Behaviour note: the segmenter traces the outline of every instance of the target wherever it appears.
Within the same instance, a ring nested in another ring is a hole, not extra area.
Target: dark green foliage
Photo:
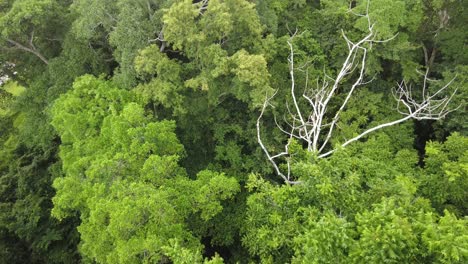
[[[1,175],[0,182],[1,205],[0,224],[1,240],[2,246],[1,259],[7,263],[56,263],[67,262],[74,263],[78,261],[79,257],[75,248],[79,238],[75,228],[77,218],[72,218],[65,222],[60,223],[51,217],[50,212],[52,205],[51,201],[54,191],[51,185],[54,178],[60,170],[54,151],[54,142],[48,142],[50,133],[47,129],[41,130],[31,127],[29,112],[15,106],[19,96],[27,96],[28,90],[14,83],[8,83],[1,92],[8,91],[13,95],[9,99],[12,103],[1,106],[9,106],[1,117],[5,129],[1,135],[0,170]],[[29,129],[35,129],[35,135]],[[24,140],[29,137],[29,141]]]

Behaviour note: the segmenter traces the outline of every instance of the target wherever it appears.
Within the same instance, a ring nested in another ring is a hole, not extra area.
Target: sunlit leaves
[[[430,221],[424,226],[425,230],[423,233],[422,238],[423,243],[427,246],[429,252],[434,255],[435,262],[440,263],[465,263],[468,259],[468,224],[466,219],[457,219],[454,215],[447,211],[444,211],[444,215],[438,220],[438,224],[435,224],[431,218],[431,214],[424,217]]]
[[[466,190],[468,188],[467,184],[468,170],[467,164],[468,160],[468,139],[456,133],[449,137],[445,143],[441,144],[437,142],[431,142],[426,146],[425,171],[421,174],[422,186],[422,193],[431,200],[436,208],[440,211],[450,208],[456,211],[454,212],[465,216],[467,212],[467,207],[465,202],[468,194]]]
[[[81,251],[85,256],[101,263],[126,263],[157,262],[169,258],[179,259],[171,253],[173,249],[184,251],[195,259],[201,259],[200,251],[202,247],[199,241],[190,231],[186,222],[194,214],[199,214],[202,221],[208,221],[223,210],[221,201],[232,198],[239,190],[237,181],[224,175],[209,171],[200,172],[196,180],[187,179],[184,169],[179,166],[178,162],[184,151],[174,132],[175,122],[165,121],[154,122],[146,113],[134,93],[114,87],[112,82],[106,81],[89,76],[85,76],[76,81],[72,90],[58,99],[52,110],[54,126],[62,136],[63,142],[60,152],[63,161],[64,177],[57,178],[54,184],[58,194],[53,198],[54,206],[52,214],[60,220],[79,212],[82,221],[78,229],[81,235]]]

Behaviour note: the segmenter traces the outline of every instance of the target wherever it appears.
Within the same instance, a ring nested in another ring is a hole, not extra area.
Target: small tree
[[[351,41],[342,30],[342,35],[346,42],[348,50],[347,55],[341,67],[334,78],[325,73],[321,81],[317,81],[317,86],[313,88],[308,86],[308,76],[305,82],[306,86],[301,98],[297,97],[296,90],[294,57],[295,53],[292,42],[297,32],[293,33],[288,42],[290,53],[288,60],[291,81],[290,94],[292,98],[292,109],[288,107],[291,122],[286,122],[289,127],[285,129],[275,121],[278,128],[289,137],[288,143],[284,146],[284,151],[277,154],[271,154],[262,141],[260,125],[261,120],[270,101],[276,93],[266,98],[256,124],[257,130],[257,141],[277,173],[286,183],[293,184],[300,183],[291,179],[290,160],[291,155],[289,148],[291,140],[295,139],[307,146],[307,151],[315,153],[320,158],[325,158],[337,150],[332,148],[326,152],[327,147],[341,114],[346,108],[355,91],[359,86],[369,83],[364,81],[367,55],[370,48],[375,44],[389,41],[395,37],[385,40],[377,40],[374,25],[370,20],[367,6],[366,15],[360,15],[368,20],[368,32],[366,36],[356,42]],[[365,131],[341,144],[344,147],[380,129],[398,124],[410,119],[423,120],[436,120],[444,118],[447,114],[457,109],[450,109],[448,105],[456,91],[447,96],[442,96],[454,79],[450,81],[434,93],[428,92],[428,83],[433,80],[429,80],[429,68],[426,64],[421,98],[417,100],[413,95],[412,86],[403,81],[392,91],[397,103],[397,111],[404,117],[366,129]],[[353,75],[357,72],[357,78],[353,81],[341,105],[333,113],[329,103],[336,97],[344,79]],[[278,165],[278,159],[286,159],[287,172],[283,173]],[[304,101],[308,107],[304,107],[300,100]]]

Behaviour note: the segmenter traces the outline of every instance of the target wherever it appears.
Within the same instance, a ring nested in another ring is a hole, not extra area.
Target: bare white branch
[[[296,67],[293,41],[297,34],[297,30],[291,34],[290,38],[287,42],[290,53],[288,59],[291,84],[289,91],[293,107],[286,103],[286,107],[290,117],[283,122],[288,125],[290,130],[285,129],[275,120],[275,124],[282,132],[288,136],[288,141],[284,148],[284,151],[275,155],[271,155],[261,140],[260,122],[269,103],[273,96],[266,99],[257,122],[257,136],[258,142],[278,175],[288,184],[301,183],[296,181],[291,181],[291,154],[288,147],[293,139],[307,146],[307,151],[315,153],[318,158],[325,158],[337,150],[329,147],[329,142],[333,137],[335,128],[338,127],[340,116],[346,108],[357,88],[371,82],[373,78],[369,81],[364,81],[367,58],[368,53],[373,43],[382,43],[390,41],[395,38],[397,34],[387,40],[376,40],[376,35],[368,14],[369,5],[368,3],[366,14],[358,16],[367,18],[368,24],[368,32],[363,38],[357,41],[350,40],[342,30],[342,35],[347,44],[348,52],[341,67],[334,78],[328,75],[324,69],[322,78],[317,78],[315,88],[309,88],[309,75],[306,66]],[[402,81],[392,92],[397,104],[397,110],[403,117],[367,129],[351,139],[345,139],[340,147],[344,147],[363,138],[369,134],[378,130],[401,123],[410,119],[423,120],[437,120],[443,118],[449,113],[456,110],[448,107],[451,100],[455,94],[456,90],[447,96],[442,96],[454,81],[454,78],[433,93],[429,92],[429,83],[435,82],[429,78],[430,71],[428,66],[423,76],[420,99],[414,97],[412,85]],[[296,96],[296,90],[295,69],[306,73],[305,87],[301,98]],[[339,90],[341,94],[345,91],[344,97],[333,113],[329,108],[330,101],[336,100]],[[287,169],[286,175],[281,171],[277,160],[286,161]],[[341,88],[345,80],[351,83],[349,88],[345,90]],[[354,82],[348,79],[354,76]]]
[[[289,161],[287,158],[288,166],[288,171],[287,176],[282,173],[277,164],[275,160],[277,158],[289,155],[289,145],[291,140],[289,140],[285,147],[285,152],[272,156],[271,156],[269,152],[263,143],[262,139],[261,138],[261,131],[260,126],[261,120],[265,111],[265,110],[269,104],[269,101],[276,95],[276,91],[274,95],[270,97],[267,96],[264,103],[260,114],[258,118],[256,123],[257,133],[257,140],[260,146],[266,155],[268,159],[273,166],[277,175],[278,175],[288,184],[297,184],[301,182],[297,181],[291,181],[290,178],[290,166]]]

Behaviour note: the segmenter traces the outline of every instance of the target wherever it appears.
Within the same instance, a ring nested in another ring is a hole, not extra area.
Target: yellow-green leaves
[[[351,251],[351,255],[355,263],[363,262],[370,263],[381,263],[386,261],[410,263],[417,253],[418,238],[412,225],[411,212],[393,199],[384,199],[381,203],[376,205],[374,210],[365,212],[356,216],[357,225],[357,229],[360,234],[359,241]]]
[[[425,168],[424,172],[420,176],[424,184],[422,188],[422,193],[432,201],[434,206],[441,212],[445,209],[449,208],[459,215],[466,215],[468,208],[465,201],[468,199],[467,187],[468,189],[468,139],[457,133],[455,133],[448,137],[446,142],[443,144],[436,142],[429,142],[426,147]]]
[[[116,88],[111,82],[89,76],[84,76],[75,82],[73,89],[57,100],[52,110],[52,123],[62,138],[63,144],[60,149],[60,155],[62,159],[64,176],[55,180],[56,195],[53,199],[54,205],[52,215],[61,220],[77,213],[81,216],[81,223],[78,229],[81,235],[81,251],[83,255],[100,263],[146,263],[159,262],[168,258],[179,262],[179,257],[173,254],[173,250],[185,252],[186,256],[201,261],[201,243],[189,230],[190,219],[197,215],[203,221],[208,221],[224,210],[221,201],[230,199],[240,190],[236,180],[215,172],[207,171],[200,172],[195,180],[187,179],[185,171],[178,163],[180,157],[184,155],[184,149],[175,135],[175,123],[167,120],[156,122],[145,111],[140,102],[133,92]]]
[[[5,91],[15,97],[19,96],[27,89],[16,82],[14,81],[10,81],[12,82],[8,82],[1,86],[0,87]]]
[[[347,252],[354,245],[355,241],[353,240],[355,233],[353,229],[353,223],[348,222],[345,218],[339,217],[332,213],[328,212],[318,219],[314,217],[309,218],[305,225],[304,233],[295,238],[295,253],[292,264],[293,263],[350,263]]]
[[[254,106],[259,107],[262,105],[267,95],[271,95],[273,91],[268,83],[269,75],[266,65],[266,61],[262,55],[252,55],[248,54],[245,50],[242,50],[233,55],[232,62],[237,66],[232,71],[240,82],[248,84],[251,88],[247,91],[240,90],[236,95],[242,100],[247,100],[251,101]],[[247,92],[250,98],[243,98]]]
[[[43,29],[56,14],[60,9],[60,7],[56,0],[20,0],[18,1],[13,1],[9,11],[0,16],[0,35],[6,37],[10,37],[23,34],[32,28],[38,30]]]
[[[237,182],[234,178],[227,178],[225,175],[206,170],[197,174],[197,179],[194,183],[199,185],[195,187],[197,190],[194,199],[195,204],[194,208],[198,207],[201,212],[201,218],[204,220],[209,220],[217,214],[221,212],[223,208],[220,201],[232,198],[235,193],[239,192],[240,188]]]
[[[184,50],[197,49],[200,42],[204,40],[204,35],[199,33],[196,27],[195,19],[199,16],[200,11],[198,6],[192,4],[192,1],[186,0],[174,4],[164,13],[163,20],[165,24],[164,34],[164,38],[172,44],[174,48],[179,50],[186,49]]]
[[[99,133],[101,123],[107,115],[119,113],[124,105],[133,100],[135,96],[126,91],[113,88],[109,83],[101,79],[97,79],[89,75],[81,77],[74,83],[73,88],[70,92],[60,97],[55,103],[51,111],[54,117],[52,123],[55,128],[61,135],[63,143],[70,143],[92,137]]]
[[[11,109],[14,98],[20,96],[26,89],[26,88],[13,81],[10,81],[0,86],[0,118],[6,117],[8,115],[12,115],[14,111]]]
[[[186,113],[188,110],[186,105],[184,105],[184,100],[183,93],[185,89],[182,81],[183,65],[178,61],[169,59],[167,55],[163,53],[155,45],[151,45],[140,51],[135,60],[135,68],[138,75],[145,80],[149,80],[149,82],[139,85],[136,90],[145,100],[160,104],[167,108],[172,108],[175,114]]]
[[[232,30],[235,26],[232,22],[232,18],[233,14],[226,3],[226,1],[216,0],[210,0],[208,3],[206,12],[204,12],[200,22],[200,26],[206,34],[206,38],[209,40],[214,41],[224,40],[222,39],[229,36]]]
[[[203,49],[212,44],[219,43],[232,53],[242,48],[253,50],[253,46],[260,40],[262,28],[257,13],[255,12],[254,5],[244,0],[224,1],[201,1],[195,4],[191,1],[185,0],[173,4],[169,9],[165,10],[163,20],[165,24],[164,29],[164,38],[171,44],[174,49],[183,51],[185,55],[191,58],[201,58],[201,53]]]
[[[425,246],[427,246],[429,252],[435,255],[434,262],[437,263],[465,263],[468,259],[468,224],[466,219],[459,219],[453,214],[446,210],[445,209],[444,214],[439,220],[437,225],[431,218],[425,218],[431,220],[424,226],[425,230],[422,236],[422,240]]]

